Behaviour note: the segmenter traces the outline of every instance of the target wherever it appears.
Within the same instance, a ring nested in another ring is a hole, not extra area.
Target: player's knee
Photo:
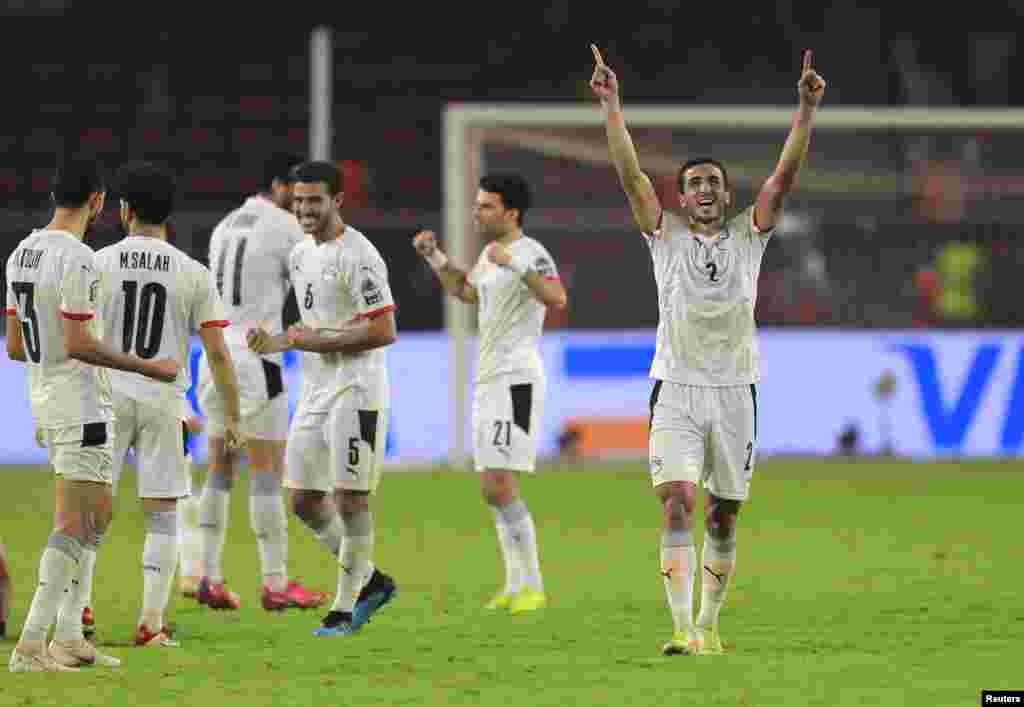
[[[693,515],[696,499],[696,485],[688,482],[670,482],[657,486],[658,497],[661,501],[666,523],[671,527],[685,523]]]
[[[481,488],[482,496],[489,505],[499,507],[505,506],[514,501],[519,495],[517,482],[514,473],[501,470],[485,470],[481,476]]]
[[[307,492],[293,489],[289,495],[289,505],[293,513],[308,525],[317,521],[321,514],[324,498],[323,494]]]
[[[735,530],[741,502],[734,500],[709,497],[706,508],[705,517],[705,527],[708,535],[718,540],[731,541],[735,536]]]
[[[365,512],[369,510],[369,492],[341,490],[336,495],[336,501],[339,511],[343,516],[353,514]]]

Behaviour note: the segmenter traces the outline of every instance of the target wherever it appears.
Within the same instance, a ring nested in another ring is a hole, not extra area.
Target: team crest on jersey
[[[540,274],[545,277],[550,277],[554,276],[554,267],[552,262],[547,258],[542,256],[537,258],[534,263],[534,269]]]
[[[335,266],[331,265],[324,268],[322,276],[323,280],[328,281],[336,280],[340,275],[339,269]]]
[[[383,298],[383,294],[379,285],[370,278],[368,276],[363,282],[360,288],[361,293],[367,306],[379,304]]]

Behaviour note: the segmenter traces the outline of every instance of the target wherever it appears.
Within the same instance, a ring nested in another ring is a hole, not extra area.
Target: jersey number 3
[[[26,282],[12,282],[11,287],[18,301],[19,307],[22,313],[20,320],[26,354],[30,360],[36,363],[40,363],[40,342],[38,321],[34,305],[34,283]]]

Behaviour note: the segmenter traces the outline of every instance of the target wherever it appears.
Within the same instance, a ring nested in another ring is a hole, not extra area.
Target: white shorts
[[[747,499],[754,468],[757,425],[756,386],[704,387],[683,385],[666,381],[656,381],[651,396],[651,427],[649,447],[650,471],[654,485],[675,481],[700,482],[707,491],[719,498],[742,501]]]
[[[114,432],[114,424],[107,422],[95,422],[75,426],[43,429],[43,441],[48,451],[49,462],[53,465],[56,475],[68,481],[79,481],[112,484],[112,455]]]
[[[371,394],[365,388],[353,386],[344,390],[327,412],[306,412],[301,405],[293,420],[286,447],[286,469],[284,487],[328,493],[336,489],[374,493],[379,483],[385,454],[389,409],[386,404],[387,396]]]
[[[164,408],[114,393],[116,428],[113,459],[113,477],[115,493],[125,464],[128,450],[133,449],[137,478],[138,494],[139,498],[174,499],[186,497],[191,494],[191,476],[185,462],[185,427],[179,410],[170,413]]]
[[[504,377],[493,381],[477,384],[474,394],[472,420],[475,470],[504,470],[534,472],[535,466],[546,385],[544,379],[531,379]]]
[[[288,402],[282,369],[279,364],[267,360],[244,347],[231,347],[230,351],[239,383],[241,410],[241,431],[244,438],[283,441],[288,437]],[[199,368],[197,395],[200,407],[208,417],[207,432],[210,437],[222,438],[224,434],[224,414],[222,401],[204,355]]]

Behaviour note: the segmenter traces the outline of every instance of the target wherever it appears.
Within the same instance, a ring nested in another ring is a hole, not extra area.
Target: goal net
[[[998,262],[989,262],[987,291],[973,291],[974,301],[954,302],[929,302],[929,283],[946,260],[957,261],[945,246],[958,241],[1010,248],[1004,267],[1019,261],[1019,248],[1011,236],[1023,217],[1024,111],[908,108],[825,108],[817,116],[810,152],[773,244],[766,253],[759,285],[758,321],[762,328],[793,326],[906,329],[930,323],[931,307],[945,308],[946,320],[966,326],[1005,325],[1015,322],[1013,298],[1000,298],[1013,279],[996,277]],[[600,331],[622,337],[657,326],[658,308],[650,262],[609,158],[601,110],[597,105],[452,105],[444,113],[444,244],[456,263],[472,265],[482,246],[472,228],[472,207],[480,175],[491,170],[523,173],[534,190],[534,206],[527,215],[524,230],[552,251],[570,292],[570,310],[560,320],[550,321],[549,333]],[[687,158],[710,156],[724,163],[734,193],[733,212],[750,204],[777,161],[793,118],[793,109],[769,107],[654,107],[625,105],[625,116],[645,173],[651,176],[665,208],[678,209],[676,171]],[[474,310],[448,300],[444,322],[450,338],[450,461],[464,464],[471,452],[468,418],[474,359]],[[560,423],[546,414],[548,428]]]

